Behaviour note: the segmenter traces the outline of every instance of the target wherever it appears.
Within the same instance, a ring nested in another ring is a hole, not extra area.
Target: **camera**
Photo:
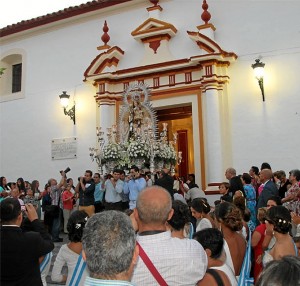
[[[65,175],[66,174],[71,170],[68,166],[65,170],[64,170]],[[63,171],[61,169],[60,173],[61,175]]]
[[[83,184],[85,184],[85,179],[83,177]],[[81,177],[78,177],[78,182],[79,182]]]

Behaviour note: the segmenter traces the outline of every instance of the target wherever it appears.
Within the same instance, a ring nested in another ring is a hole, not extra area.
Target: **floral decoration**
[[[177,157],[176,152],[173,145],[171,144],[160,144],[156,149],[156,154],[155,159],[164,161],[166,163],[176,164]]]
[[[104,158],[105,161],[117,161],[119,160],[121,156],[121,152],[120,147],[118,144],[114,143],[110,143],[105,146],[103,150]]]
[[[141,158],[149,158],[151,154],[150,149],[150,145],[145,142],[143,142],[140,140],[133,140],[135,141],[130,141],[128,147],[127,152],[130,159]]]

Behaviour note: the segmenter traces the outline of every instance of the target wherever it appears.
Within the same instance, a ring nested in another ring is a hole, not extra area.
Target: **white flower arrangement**
[[[145,142],[139,141],[141,140],[138,140],[134,141],[130,141],[128,147],[127,152],[130,159],[141,158],[149,158],[150,156],[150,145]]]
[[[176,164],[177,157],[176,152],[173,145],[169,144],[160,144],[156,149],[156,157],[154,157],[158,160],[162,160],[166,163]]]
[[[114,143],[110,143],[105,146],[103,150],[104,158],[105,161],[116,161],[120,159],[120,151],[121,153],[120,146],[118,144]]]

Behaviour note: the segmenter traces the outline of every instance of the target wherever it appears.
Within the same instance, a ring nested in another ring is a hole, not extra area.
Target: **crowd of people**
[[[19,178],[16,183],[8,183],[5,177],[0,177],[1,245],[1,285],[47,285],[45,277],[48,273],[54,243],[63,241],[59,234],[64,231],[68,236],[68,240],[60,249],[56,257],[51,275],[52,281],[69,285],[253,285],[267,285],[277,274],[277,284],[285,280],[277,273],[287,273],[280,267],[288,264],[291,270],[286,278],[290,283],[285,285],[300,285],[299,259],[300,241],[300,169],[290,170],[288,179],[282,170],[273,172],[269,163],[263,163],[260,169],[253,165],[248,172],[238,175],[233,167],[225,170],[226,182],[219,183],[220,199],[210,206],[205,194],[197,185],[194,174],[189,174],[187,179],[171,176],[166,168],[158,172],[155,177],[145,173],[136,166],[132,166],[128,174],[117,168],[110,174],[102,176],[87,169],[78,179],[77,184],[62,170],[60,181],[51,177],[45,185],[44,190],[40,190],[39,181],[35,180],[30,183]],[[67,274],[62,270],[65,264],[68,269]]]

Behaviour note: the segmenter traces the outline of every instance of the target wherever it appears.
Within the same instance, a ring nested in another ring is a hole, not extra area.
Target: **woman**
[[[252,232],[255,228],[255,224],[254,227],[252,223],[250,220],[250,212],[246,207],[246,198],[241,196],[239,197],[234,198],[233,203],[236,207],[237,206],[241,213],[243,225],[242,229],[240,232],[246,240],[248,240],[249,234],[249,228]]]
[[[32,191],[33,189],[34,196],[37,200],[38,204],[38,208],[37,211],[39,219],[41,218],[41,202],[42,194],[40,190],[39,189],[39,181],[37,180],[33,180],[31,186]]]
[[[71,186],[69,185],[67,185],[62,195],[63,209],[64,227],[64,233],[68,234],[67,227],[68,221],[70,217],[71,213],[73,209],[73,201],[74,195],[71,191]]]
[[[273,231],[267,230],[266,228],[264,239],[262,245],[262,249],[265,250],[270,249],[274,246],[275,240],[274,236],[273,235]],[[267,202],[267,210],[271,208],[272,207],[282,205],[281,200],[282,199],[278,196],[273,196],[269,198]]]
[[[279,195],[281,198],[282,199],[284,198],[288,189],[290,188],[291,184],[287,178],[286,177],[286,173],[282,170],[276,172],[273,174],[276,182],[277,185],[278,183],[278,191]]]
[[[255,229],[252,235],[251,245],[254,251],[254,274],[253,272],[254,278],[254,282],[256,282],[263,268],[262,265],[262,257],[263,251],[262,244],[264,240],[266,227],[265,221],[267,212],[267,208],[259,208],[257,218],[260,223]]]
[[[20,178],[17,179],[17,186],[19,190],[21,198],[25,196],[26,195],[26,191],[25,191],[26,189],[24,179],[20,177]]]
[[[76,265],[78,261],[82,257],[80,255],[82,251],[82,237],[84,228],[88,218],[88,214],[84,211],[74,211],[70,217],[67,227],[69,240],[70,240],[68,244],[62,245],[56,258],[51,275],[51,279],[55,282],[63,283],[67,282],[64,284],[69,285],[73,275]],[[84,270],[82,276],[78,285],[84,285],[84,281],[86,276],[86,271]],[[68,275],[62,274],[62,269],[65,264],[67,264],[68,271]],[[74,274],[81,274],[78,272]]]
[[[171,231],[171,235],[172,237],[176,237],[181,239],[186,238],[185,230],[185,226],[190,223],[190,218],[191,220],[189,209],[187,205],[180,201],[176,200],[172,202],[172,207],[174,211],[173,215],[170,220],[168,220],[167,224],[167,228]]]
[[[242,235],[238,233],[242,228],[243,226],[242,216],[240,210],[236,206],[231,203],[224,202],[217,206],[215,212],[217,221],[218,221],[220,229],[223,234],[225,242],[224,243],[224,248],[226,255],[226,264],[231,267],[236,276],[239,276],[244,258],[246,249],[246,241]]]
[[[286,208],[287,208],[291,211],[297,213],[295,214],[300,214],[300,202],[299,198],[300,194],[300,188],[299,184],[300,178],[300,170],[296,169],[295,170],[291,170],[289,173],[289,180],[291,184],[291,186],[286,193],[286,197],[282,199],[282,202]]]
[[[78,210],[79,204],[79,194],[75,192],[75,188],[74,185],[73,180],[72,178],[68,178],[67,181],[67,186],[70,186],[70,191],[72,192],[73,196],[73,210]]]
[[[243,185],[245,193],[246,199],[246,206],[250,211],[251,214],[250,219],[254,225],[255,227],[256,225],[256,192],[254,188],[251,184],[251,177],[248,173],[244,173],[241,178]]]
[[[208,285],[213,286],[217,286],[221,285],[228,286],[236,286],[237,282],[236,278],[232,270],[224,261],[224,253],[223,249],[224,241],[222,233],[218,230],[214,228],[209,228],[195,233],[193,237],[196,240],[201,244],[205,251],[207,255],[208,261],[208,268],[202,280],[198,282],[197,286],[204,286]],[[217,282],[218,277],[223,284]]]
[[[266,226],[267,231],[273,231],[275,239],[275,243],[273,247],[265,252],[263,259],[263,264],[265,267],[267,263],[273,260],[278,260],[287,255],[297,255],[298,251],[293,241],[291,236],[289,234],[291,227],[291,216],[289,210],[283,206],[274,206],[267,211]]]
[[[0,201],[2,201],[7,195],[8,197],[8,194],[10,190],[10,188],[8,187],[6,178],[2,176],[1,178],[0,176]]]
[[[212,228],[213,226],[213,221],[209,214],[210,210],[210,208],[209,204],[202,199],[200,198],[195,198],[191,203],[191,212],[193,217],[197,220],[196,225],[196,231],[198,231],[202,230],[206,228]]]

